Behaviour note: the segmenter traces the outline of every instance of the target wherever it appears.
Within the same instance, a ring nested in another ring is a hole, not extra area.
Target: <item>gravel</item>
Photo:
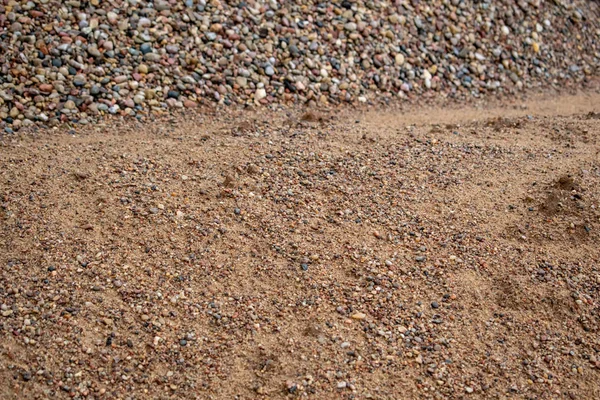
[[[406,99],[419,101],[434,97],[467,98],[517,93],[527,89],[579,87],[598,73],[600,24],[598,5],[595,1],[554,2],[544,1],[436,1],[432,3],[352,1],[315,3],[306,1],[286,2],[159,1],[56,1],[22,2],[6,0],[0,4],[0,122],[6,133],[32,124],[89,123],[109,114],[145,119],[150,114],[216,102],[224,105],[289,104],[328,104],[388,102]]]
[[[185,399],[280,398],[462,398],[596,398],[599,379],[600,229],[599,94],[589,93],[501,110],[424,109],[402,113],[362,112],[359,124],[352,110],[327,113],[249,113],[157,117],[153,124],[113,120],[75,130],[63,126],[55,134],[0,136],[0,322],[0,398],[141,398],[154,397]],[[428,254],[422,262],[414,261],[418,254]]]

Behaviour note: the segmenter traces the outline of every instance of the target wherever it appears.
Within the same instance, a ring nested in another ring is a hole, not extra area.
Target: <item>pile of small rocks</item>
[[[0,123],[6,132],[40,121],[55,124],[60,122],[87,123],[106,113],[142,117],[151,112],[188,107],[209,101],[238,105],[280,103],[388,102],[395,98],[418,98],[438,95],[464,97],[535,88],[577,86],[596,73],[600,64],[600,10],[595,1],[488,0],[382,1],[345,0],[333,2],[287,1],[123,0],[56,1],[52,0],[1,0],[0,13]]]

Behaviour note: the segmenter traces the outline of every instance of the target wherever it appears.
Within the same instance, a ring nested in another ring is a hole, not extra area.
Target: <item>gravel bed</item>
[[[514,94],[531,89],[582,87],[590,77],[597,76],[600,59],[600,13],[597,1],[543,1],[539,0],[469,1],[344,1],[328,2],[298,1],[165,1],[114,0],[66,1],[36,0],[25,1],[3,0],[0,4],[0,126],[7,134],[32,124],[85,124],[97,121],[99,116],[110,114],[146,118],[148,114],[218,102],[225,105],[288,104],[325,105],[422,101],[432,98],[466,98]]]

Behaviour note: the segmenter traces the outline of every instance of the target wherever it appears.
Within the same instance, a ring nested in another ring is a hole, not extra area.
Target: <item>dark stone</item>
[[[140,50],[144,55],[148,53],[152,52],[152,49],[153,50],[151,45],[147,43],[145,43],[141,45]]]

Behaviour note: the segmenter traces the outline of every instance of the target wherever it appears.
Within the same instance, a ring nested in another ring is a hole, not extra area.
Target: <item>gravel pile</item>
[[[278,103],[328,103],[389,101],[395,98],[419,98],[437,95],[463,97],[551,86],[579,85],[597,72],[600,58],[600,22],[598,4],[593,1],[540,0],[470,1],[338,1],[334,2],[292,1],[149,1],[127,0],[53,1],[47,0],[25,1],[3,0],[0,5],[0,119],[5,132],[40,121],[52,124],[69,121],[86,124],[103,114],[131,115],[141,119],[150,112],[195,106],[206,101],[241,105]]]

